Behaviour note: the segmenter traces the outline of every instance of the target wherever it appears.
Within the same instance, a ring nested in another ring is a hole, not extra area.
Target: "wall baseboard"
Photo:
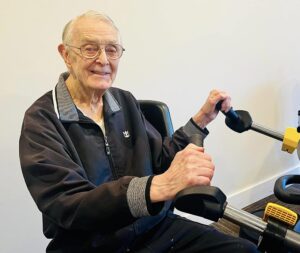
[[[265,180],[259,182],[238,192],[235,193],[228,196],[228,203],[233,206],[240,207],[238,208],[243,208],[253,203],[273,194],[274,186],[276,180],[280,177],[284,175],[293,174],[300,174],[300,167],[296,167],[283,172],[284,173],[279,173]]]
[[[279,177],[284,175],[291,174],[300,174],[300,167],[296,167],[275,175],[265,180],[259,182],[253,185],[231,195],[227,196],[227,200],[230,205],[234,207],[243,208],[272,194],[273,194],[273,190],[275,182]],[[175,214],[176,213],[191,220],[205,224],[210,224],[214,222],[197,216],[185,213],[175,210]]]

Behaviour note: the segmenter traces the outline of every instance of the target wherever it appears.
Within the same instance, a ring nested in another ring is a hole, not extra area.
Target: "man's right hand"
[[[150,189],[150,198],[153,203],[156,202],[169,200],[173,199],[178,192],[183,189],[194,186],[201,185],[210,185],[211,180],[213,176],[215,167],[210,156],[204,152],[204,147],[199,147],[193,144],[189,144],[186,148],[176,154],[170,166],[167,171],[160,175],[154,176]]]

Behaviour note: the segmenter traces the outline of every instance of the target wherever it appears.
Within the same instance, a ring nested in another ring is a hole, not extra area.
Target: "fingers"
[[[194,122],[201,128],[204,129],[211,121],[215,119],[218,114],[218,110],[216,106],[219,101],[222,101],[221,106],[221,111],[227,112],[230,110],[231,106],[231,98],[228,93],[215,89],[210,92],[208,97],[205,102],[197,113],[192,117]]]
[[[150,194],[151,201],[163,201],[173,199],[177,193],[183,189],[193,186],[202,185],[210,185],[210,182],[213,176],[215,167],[212,161],[211,156],[206,153],[204,153],[204,149],[193,144],[189,144],[186,148],[178,152],[175,156],[170,166],[167,171],[160,175],[154,177],[151,185]]]
[[[212,180],[214,173],[214,165],[211,163],[202,163],[201,165],[192,167],[187,167],[185,168],[185,172],[183,176],[184,177],[183,180],[185,180],[187,185],[190,186],[198,185],[201,184],[201,183],[204,177],[205,179],[209,181]]]
[[[182,177],[182,180],[186,186],[191,186],[205,184],[205,185],[209,184],[214,174],[215,167],[213,163],[210,155],[204,152],[203,148],[200,148],[190,143],[185,149],[178,153],[178,161],[181,165],[180,169],[181,169],[180,173]]]
[[[200,147],[192,143],[189,143],[183,150],[178,153],[184,153],[186,156],[191,155],[195,155],[196,158],[200,158],[206,159],[212,161],[212,159],[210,155],[206,153],[204,153],[204,147]]]
[[[211,178],[204,176],[200,176],[198,177],[194,177],[193,180],[193,184],[192,182],[190,186],[200,186],[204,185],[207,186],[211,185]]]
[[[222,101],[221,107],[221,111],[223,111],[227,112],[231,107],[231,98],[227,92],[215,89],[211,91],[209,95],[208,100],[211,106],[215,108],[216,104],[220,101]]]
[[[199,152],[204,152],[204,147],[201,147],[192,143],[188,144],[184,150],[187,149],[192,149]]]
[[[232,107],[231,104],[231,97],[228,96],[225,98],[218,101],[222,101],[220,110],[224,112],[228,112],[231,108]]]

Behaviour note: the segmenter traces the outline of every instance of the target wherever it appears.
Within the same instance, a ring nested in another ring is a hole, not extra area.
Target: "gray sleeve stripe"
[[[184,127],[183,125],[183,131],[189,136],[193,135],[194,134],[198,134],[202,135],[203,138],[207,137],[205,136],[207,135],[203,133],[200,129],[195,126],[194,125],[191,121],[188,121]]]
[[[127,191],[127,200],[131,214],[136,218],[137,218],[150,215],[147,209],[147,206],[145,194],[146,187],[149,176],[140,178],[137,177],[133,178],[130,182]]]
[[[200,135],[202,139],[202,141],[204,140],[207,135],[198,128],[190,121],[188,121],[184,127],[183,125],[183,130],[185,134],[189,137],[191,137],[193,135]]]

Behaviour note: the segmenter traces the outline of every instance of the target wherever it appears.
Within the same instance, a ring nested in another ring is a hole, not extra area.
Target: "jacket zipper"
[[[106,135],[102,135],[104,136],[105,146],[105,150],[109,160],[110,165],[112,172],[113,178],[116,179],[117,179],[117,175],[115,169],[114,163],[111,155],[111,152],[107,137]]]

